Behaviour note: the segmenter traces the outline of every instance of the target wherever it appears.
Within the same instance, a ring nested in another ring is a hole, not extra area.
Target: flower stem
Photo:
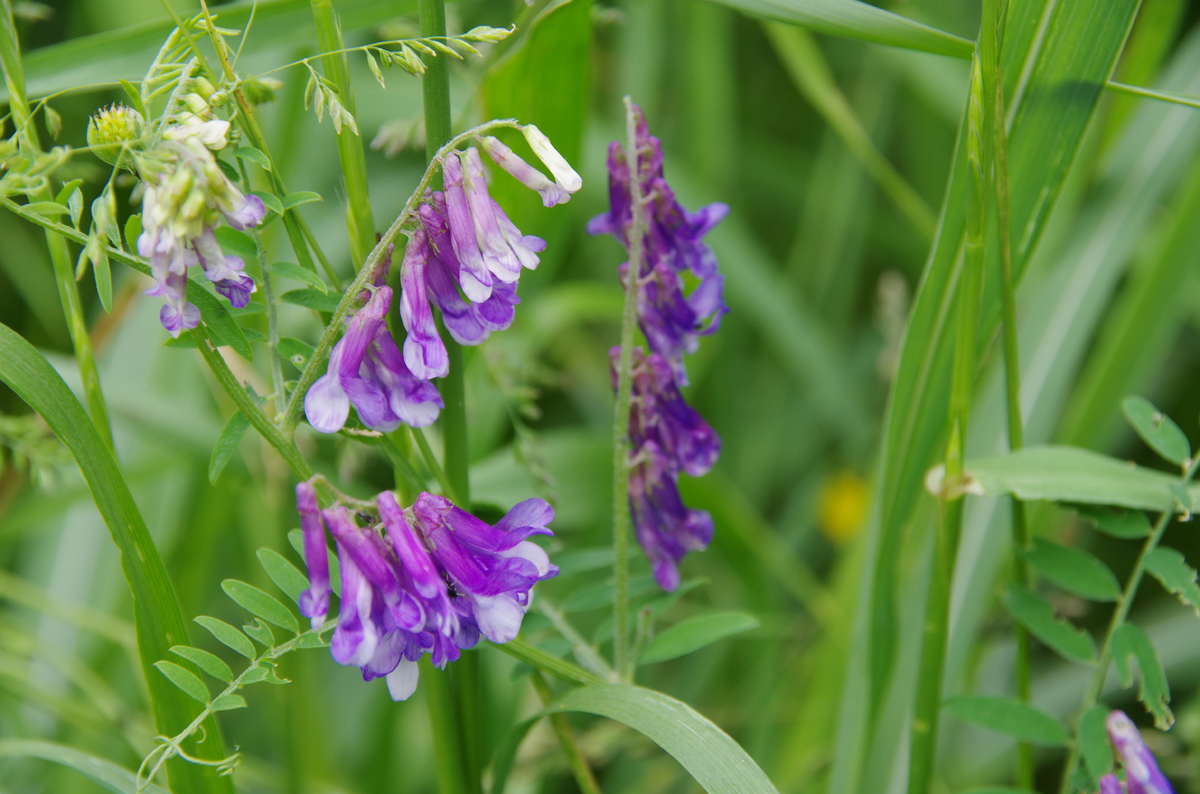
[[[478,653],[466,652],[453,666],[446,677],[451,689],[453,711],[443,714],[445,720],[453,720],[457,723],[438,745],[439,767],[444,763],[456,763],[462,772],[465,793],[478,794],[482,791],[482,726],[479,660]],[[461,346],[452,339],[446,339],[450,371],[439,385],[444,404],[440,419],[443,441],[443,464],[449,490],[448,496],[465,509],[470,510],[469,463],[463,353]],[[439,158],[440,148],[452,138],[449,77],[447,57],[424,55],[426,70],[422,78],[423,108],[426,130],[426,151],[431,169]],[[446,36],[445,0],[418,0],[419,31],[423,37]],[[425,189],[422,185],[416,195],[421,197]],[[419,445],[424,438],[418,435]],[[442,725],[448,732],[451,726]]]
[[[628,553],[630,522],[629,491],[629,441],[630,405],[632,389],[632,353],[637,323],[638,284],[642,268],[643,248],[646,225],[638,164],[640,159],[636,139],[636,120],[632,100],[627,95],[624,99],[626,111],[626,154],[630,175],[630,191],[632,222],[628,235],[629,265],[626,278],[620,337],[620,350],[617,369],[618,384],[614,412],[613,449],[613,491],[614,603],[613,621],[614,641],[614,665],[621,679],[630,682],[633,678],[634,662],[632,658],[628,621],[629,604],[628,587]]]
[[[962,482],[968,419],[975,375],[982,278],[985,258],[983,235],[985,224],[984,132],[986,128],[980,59],[977,54],[973,64],[968,113],[967,146],[969,168],[966,220],[966,241],[957,293],[957,325],[949,413],[949,432],[937,532],[925,618],[920,667],[911,728],[908,794],[927,794],[933,776],[942,694],[954,569],[961,529],[964,505]]]
[[[267,257],[264,240],[259,229],[251,229],[251,235],[255,246],[257,263],[259,267],[259,282],[262,288],[268,327],[268,362],[272,385],[272,413],[276,422],[281,416],[287,400],[283,379],[281,361],[278,352],[279,334],[277,310],[270,274],[267,269]],[[251,185],[244,161],[238,160],[245,192],[250,193]]]
[[[344,127],[337,135],[337,146],[347,198],[347,219],[351,256],[356,266],[362,265],[375,243],[375,229],[369,198],[365,160],[361,135]],[[357,116],[348,69],[348,65],[335,12],[331,0],[312,0],[311,6],[316,26],[319,46],[325,54],[322,59],[325,75],[338,89],[339,99],[351,116]]]
[[[600,794],[600,789],[597,781],[579,747],[565,714],[559,713],[551,715],[550,719],[576,781],[582,794]],[[554,700],[554,696],[541,672],[535,670],[529,678],[542,703],[547,706]]]
[[[64,314],[70,333],[90,417],[107,448],[115,454],[109,417],[103,395],[79,292],[66,242],[62,237],[47,230],[45,237]],[[36,154],[40,148],[26,95],[18,41],[8,0],[4,0],[0,6],[0,63],[3,67],[9,97],[10,111],[20,148]],[[53,197],[48,187],[43,187],[29,196],[30,201],[52,201]]]
[[[1147,556],[1157,548],[1174,512],[1175,502],[1171,508],[1164,511],[1145,541],[1111,617],[1091,681],[1081,703],[1079,713],[1083,713],[1096,704],[1102,693],[1112,659],[1112,641],[1116,632],[1124,625],[1145,572],[1145,563]],[[1069,794],[1072,790],[1072,779],[1078,767],[1081,752],[1080,741],[1072,742],[1063,773],[1059,794]],[[1200,464],[1200,453],[1189,464],[1181,479],[1182,486],[1185,490],[1194,477]],[[1188,506],[1180,504],[1180,508],[1186,510]]]

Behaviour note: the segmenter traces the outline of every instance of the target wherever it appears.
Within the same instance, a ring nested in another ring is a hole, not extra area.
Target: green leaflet
[[[253,645],[247,637],[242,632],[230,625],[216,618],[205,616],[198,616],[194,620],[206,629],[220,642],[248,659],[255,659],[255,650]]]
[[[1039,500],[1120,506],[1130,508],[1163,511],[1171,508],[1176,498],[1170,488],[1178,483],[1178,478],[1083,449],[1063,446],[1028,447],[1010,455],[968,460],[965,467],[988,496],[1014,494],[1024,500]]]
[[[73,454],[87,482],[95,503],[121,553],[122,568],[133,597],[139,653],[150,692],[157,730],[165,735],[175,735],[198,715],[200,709],[152,668],[153,662],[167,657],[170,646],[188,644],[182,616],[166,571],[142,517],[116,465],[84,411],[57,373],[24,339],[0,323],[0,378],[41,416]],[[219,778],[208,768],[173,762],[170,774],[177,794],[233,790],[227,779]],[[211,740],[204,745],[189,743],[187,751],[202,757],[223,758],[215,722],[207,720],[204,728]]]
[[[207,704],[210,699],[210,694],[201,680],[194,674],[176,664],[165,660],[156,662],[154,666],[168,679],[183,692],[202,704]]]
[[[1114,762],[1113,751],[1106,732],[1105,721],[1109,711],[1105,706],[1093,706],[1081,717],[1078,732],[1078,739],[1080,743],[1083,758],[1089,772],[1097,779],[1112,770]]]
[[[320,277],[316,274],[296,264],[287,262],[276,262],[267,266],[268,272],[303,283],[308,284],[324,294],[328,294],[328,288]]]
[[[777,794],[777,789],[741,747],[710,721],[685,704],[659,692],[625,684],[599,684],[571,690],[544,713],[575,711],[594,714],[618,721],[645,735],[676,759],[709,794]]]
[[[37,758],[73,769],[114,794],[127,794],[136,788],[135,774],[107,760],[68,746],[47,741],[18,739],[1,739],[0,744],[0,758]],[[143,790],[147,794],[169,794],[166,790],[150,782]]]
[[[1035,537],[1033,548],[1023,553],[1029,563],[1044,575],[1066,590],[1088,599],[1100,601],[1115,601],[1120,597],[1121,589],[1116,577],[1106,565],[1093,555],[1081,549],[1061,545]]]
[[[1125,624],[1114,632],[1111,643],[1113,659],[1124,687],[1130,687],[1133,682],[1133,674],[1129,659],[1133,656],[1137,661],[1140,677],[1138,698],[1153,716],[1156,726],[1161,730],[1167,730],[1174,724],[1174,716],[1169,707],[1170,693],[1168,682],[1157,651],[1142,629],[1133,624]]]
[[[1085,505],[1077,505],[1076,509],[1080,516],[1094,525],[1097,530],[1111,536],[1124,539],[1143,538],[1150,534],[1152,527],[1144,512],[1132,509],[1128,510],[1103,506]]]
[[[194,663],[198,667],[217,679],[226,683],[232,681],[233,677],[232,671],[226,663],[218,657],[202,649],[186,646],[175,646],[171,648],[171,652]]]
[[[1153,550],[1145,559],[1146,569],[1170,592],[1176,595],[1183,604],[1190,607],[1200,617],[1200,589],[1197,585],[1197,572],[1185,562],[1184,556],[1177,550],[1165,547],[1160,547]]]
[[[802,26],[818,32],[881,44],[968,59],[974,51],[974,43],[969,40],[941,31],[857,0],[718,0],[723,4],[739,9],[753,15]]]
[[[208,471],[208,479],[211,484],[215,484],[221,473],[236,450],[239,443],[249,425],[249,418],[239,410],[234,412],[224,426],[211,454]]]
[[[669,660],[693,652],[724,638],[757,628],[760,622],[751,615],[739,612],[727,612],[697,616],[683,621],[671,627],[655,637],[640,655],[639,663],[647,664]]]
[[[298,600],[300,594],[310,586],[307,579],[296,567],[277,552],[268,548],[260,548],[256,553],[260,563],[273,582],[290,598],[294,601]]]
[[[282,628],[299,634],[299,627],[295,616],[276,599],[256,587],[237,580],[228,579],[222,582],[222,588],[230,598],[251,613]],[[274,643],[263,643],[271,645]]]
[[[335,312],[339,301],[339,296],[329,294],[324,291],[313,289],[297,289],[284,293],[277,299],[281,302],[288,303],[317,311],[331,313]]]
[[[1096,654],[1095,643],[1091,635],[1067,621],[1056,617],[1050,604],[1040,596],[1023,587],[1011,585],[1003,600],[1010,613],[1035,636],[1066,659],[1090,664],[1094,662]]]
[[[960,696],[947,700],[944,705],[946,711],[961,720],[973,723],[1020,740],[1045,746],[1058,747],[1066,745],[1070,736],[1059,720],[1027,704],[1004,698],[981,696]]]
[[[1146,399],[1138,396],[1129,396],[1122,402],[1122,409],[1126,418],[1145,443],[1167,460],[1178,465],[1184,464],[1191,456],[1190,445],[1186,436],[1176,423],[1162,413]]]

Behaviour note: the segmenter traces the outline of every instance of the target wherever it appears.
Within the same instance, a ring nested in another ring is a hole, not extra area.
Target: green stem
[[[600,789],[597,781],[579,747],[574,734],[564,713],[550,715],[551,722],[582,794],[600,794]],[[555,698],[541,672],[534,671],[530,677],[532,685],[545,706],[549,705]]]
[[[356,266],[363,264],[375,241],[375,227],[370,207],[365,159],[361,137],[356,131],[343,127],[342,131],[337,133],[337,146],[347,198],[347,219],[351,256]],[[331,0],[312,0],[311,6],[317,30],[318,44],[325,54],[322,59],[325,75],[337,88],[340,100],[351,116],[357,116],[346,57],[342,43],[340,29]]]
[[[630,528],[629,487],[629,429],[632,388],[632,357],[637,321],[637,299],[642,266],[644,237],[646,233],[645,207],[639,178],[630,178],[630,193],[632,220],[628,235],[629,263],[620,334],[620,350],[617,368],[618,383],[614,412],[613,447],[613,492],[614,600],[613,624],[614,638],[614,665],[621,680],[632,682],[634,662],[631,653],[628,620],[629,605],[628,586],[628,551]],[[636,136],[636,120],[631,99],[627,96],[624,100],[626,109],[626,157],[631,174],[637,175],[640,157]]]
[[[281,417],[287,400],[284,385],[281,360],[278,351],[279,335],[277,307],[273,291],[273,285],[267,267],[267,256],[264,242],[261,233],[258,229],[253,229],[251,235],[255,245],[256,257],[259,269],[259,282],[262,287],[268,327],[268,361],[272,384],[272,405],[275,422]],[[251,185],[244,161],[238,161],[245,191],[249,194]]]
[[[225,392],[267,442],[277,450],[298,479],[307,480],[313,476],[312,470],[291,440],[287,437],[271,422],[238,381],[220,354],[212,347],[205,326],[201,325],[191,331],[198,349]]]
[[[63,238],[48,231],[45,236],[61,303],[72,341],[89,415],[106,447],[115,454],[109,417],[101,386],[69,250]],[[21,57],[9,0],[3,0],[0,10],[0,63],[3,67],[9,96],[10,112],[21,149],[33,153],[41,152],[26,96]],[[44,187],[30,195],[30,201],[49,201],[53,199],[48,187]]]
[[[554,676],[567,683],[583,686],[608,683],[605,679],[566,660],[554,656],[529,644],[523,639],[519,637],[505,644],[487,643],[493,648]]]
[[[241,89],[237,88],[234,93],[241,128],[251,146],[260,150],[266,157],[270,167],[266,169],[266,174],[276,195],[282,200],[288,194],[275,165],[263,134],[251,107]],[[316,273],[301,227],[302,219],[295,208],[285,209],[282,219],[290,242],[300,265]],[[228,59],[224,41],[221,37],[208,10],[205,0],[200,1],[205,18],[208,35],[221,63],[225,79],[235,84],[237,77]],[[181,32],[189,41],[199,63],[214,81],[218,80],[181,19],[169,3],[164,2],[164,6]],[[309,241],[321,260],[325,261],[315,239]]]
[[[1007,433],[1010,452],[1023,448],[1023,420],[1020,401],[1021,384],[1015,287],[1012,271],[1010,193],[1003,81],[999,79],[1003,29],[1007,14],[1007,0],[985,0],[980,38],[980,48],[985,95],[988,99],[990,170],[994,197],[996,201],[997,234],[1000,254],[1003,350],[1005,374]],[[1010,504],[1014,554],[1012,576],[1014,582],[1024,587],[1031,586],[1031,575],[1023,553],[1031,545],[1025,504],[1013,495]],[[1029,702],[1032,690],[1031,637],[1024,625],[1014,623],[1015,648],[1014,671],[1016,695],[1021,702]],[[1032,791],[1034,784],[1034,761],[1032,744],[1020,741],[1017,748],[1015,781],[1018,787]]]
[[[446,496],[454,501],[461,501],[455,498],[455,493],[447,475],[439,464],[421,428],[411,428],[411,435],[415,440],[428,468],[445,492]]]
[[[395,485],[402,506],[411,506],[419,493],[423,490],[423,483],[410,462],[411,446],[410,438],[403,427],[392,433],[381,436],[380,444],[393,466]]]
[[[564,614],[540,594],[536,601],[536,609],[547,617],[564,638],[571,643],[573,655],[586,668],[605,679],[617,681],[615,672],[601,655],[579,632],[567,619]]]
[[[1079,713],[1084,713],[1097,703],[1102,693],[1112,659],[1112,641],[1115,634],[1125,623],[1144,574],[1146,557],[1157,548],[1174,512],[1173,506],[1161,514],[1151,533],[1145,541],[1110,620],[1090,684],[1083,697]],[[1076,741],[1071,744],[1060,787],[1060,794],[1069,794],[1072,790],[1071,781],[1078,767],[1081,751],[1080,742]],[[1200,453],[1190,463],[1181,479],[1182,484],[1185,489],[1192,480],[1200,464]],[[1187,509],[1185,505],[1179,504],[1180,508]]]
[[[465,794],[469,791],[465,777],[467,771],[462,761],[460,752],[455,703],[450,680],[450,671],[437,670],[424,657],[421,662],[423,683],[435,753],[438,788],[440,794]],[[461,664],[463,657],[453,664]]]
[[[967,194],[966,241],[957,295],[957,328],[949,411],[949,437],[946,453],[940,515],[926,610],[919,676],[912,718],[908,794],[928,794],[936,762],[936,746],[942,695],[954,569],[962,523],[964,493],[962,488],[964,449],[975,373],[982,276],[984,266],[985,180],[983,171],[986,123],[980,57],[974,58],[968,114],[967,148],[970,176]]]
[[[443,333],[448,353],[449,372],[439,385],[444,404],[440,422],[443,438],[443,464],[449,489],[447,495],[465,509],[470,510],[468,430],[465,401],[465,378],[462,347]],[[450,670],[449,677],[457,703],[454,713],[458,721],[456,746],[439,747],[439,765],[443,758],[456,760],[463,770],[465,790],[471,794],[482,792],[482,725],[486,718],[481,712],[479,662],[477,652],[465,654]],[[425,55],[424,60],[426,70],[422,78],[423,107],[426,129],[426,153],[431,166],[438,158],[441,147],[452,139],[449,76],[447,58]],[[418,0],[419,31],[423,37],[446,36],[444,0]],[[418,445],[424,437],[417,434]],[[416,195],[424,194],[423,186]]]

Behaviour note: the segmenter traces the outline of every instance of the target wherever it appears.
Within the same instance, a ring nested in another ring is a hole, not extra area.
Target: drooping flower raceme
[[[306,417],[313,428],[324,433],[334,433],[344,427],[352,403],[361,422],[370,429],[382,432],[394,432],[402,423],[414,427],[427,427],[435,421],[444,403],[433,383],[414,375],[387,328],[386,317],[392,301],[392,290],[385,285],[375,288],[366,304],[349,318],[344,335],[335,345],[330,355],[326,374],[317,380],[305,395],[304,405]]]
[[[644,115],[636,105],[636,161],[631,168],[629,155],[618,142],[611,143],[608,157],[610,210],[589,222],[589,234],[610,233],[628,249],[634,220],[631,186],[631,169],[642,194],[645,225],[640,268],[632,275],[627,261],[618,272],[626,289],[637,289],[637,320],[651,351],[647,354],[637,347],[632,352],[630,423],[629,502],[638,541],[649,558],[658,584],[669,592],[680,585],[678,564],[689,551],[705,549],[713,535],[713,521],[707,512],[687,508],[679,495],[678,480],[681,473],[700,477],[711,469],[720,453],[720,439],[699,413],[685,403],[679,388],[688,384],[682,356],[696,351],[700,337],[716,331],[727,308],[723,301],[723,278],[712,250],[702,239],[728,212],[727,204],[713,203],[692,214],[679,204],[663,175],[663,158],[660,141],[649,133]],[[610,350],[614,391],[618,386],[619,346]],[[685,296],[685,277],[696,280],[696,286]]]
[[[1113,710],[1106,720],[1107,731],[1125,774],[1125,787],[1128,794],[1174,794],[1174,790],[1159,768],[1153,754],[1145,744],[1137,727],[1123,711]],[[1105,779],[1101,780],[1102,794],[1117,794],[1120,790],[1115,776],[1105,776],[1113,778],[1104,789]]]
[[[379,523],[361,527],[344,507],[336,506],[319,512],[311,483],[300,483],[296,490],[311,586],[300,597],[300,611],[318,626],[325,622],[329,607],[328,553],[323,528],[328,528],[335,541],[342,587],[336,628],[331,641],[331,653],[338,663],[359,667],[365,680],[384,676],[393,700],[406,700],[417,687],[417,662],[426,652],[440,669],[477,643],[481,635],[499,644],[516,638],[535,583],[558,573],[542,549],[526,539],[534,534],[552,534],[547,527],[554,511],[540,498],[520,503],[493,527],[460,509],[445,498],[422,492],[412,507],[403,511],[391,492],[380,493],[376,501]]]
[[[696,352],[700,337],[716,332],[727,309],[723,299],[724,278],[719,271],[715,254],[702,238],[728,214],[728,204],[712,203],[692,214],[680,205],[663,175],[663,156],[659,139],[650,135],[644,114],[635,104],[637,158],[635,170],[645,204],[646,226],[641,267],[637,276],[639,325],[652,351],[661,355],[671,364],[680,385],[688,385],[682,355]],[[633,219],[630,191],[630,164],[626,151],[615,141],[610,144],[608,159],[610,210],[592,219],[587,226],[590,234],[610,233],[627,248]],[[684,295],[684,279],[688,274],[698,282],[689,294]],[[623,283],[628,282],[628,262],[619,271]]]
[[[175,337],[199,324],[199,310],[186,299],[188,265],[199,264],[218,292],[239,308],[246,306],[257,285],[243,272],[244,264],[240,258],[223,253],[212,231],[223,221],[239,231],[261,224],[265,216],[265,208],[258,196],[243,194],[222,172],[211,152],[225,147],[229,123],[218,119],[201,120],[189,114],[188,123],[171,126],[164,134],[164,139],[154,151],[140,153],[135,160],[145,184],[142,218],[143,231],[138,240],[138,252],[149,260],[155,284],[146,294],[165,298],[166,304],[160,312],[160,322]]]

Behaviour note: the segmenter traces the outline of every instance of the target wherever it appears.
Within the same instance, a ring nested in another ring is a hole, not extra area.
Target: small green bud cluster
[[[111,165],[132,169],[133,152],[140,150],[144,144],[142,139],[145,132],[145,124],[140,112],[118,103],[102,109],[89,119],[87,130],[87,142],[97,156]]]

